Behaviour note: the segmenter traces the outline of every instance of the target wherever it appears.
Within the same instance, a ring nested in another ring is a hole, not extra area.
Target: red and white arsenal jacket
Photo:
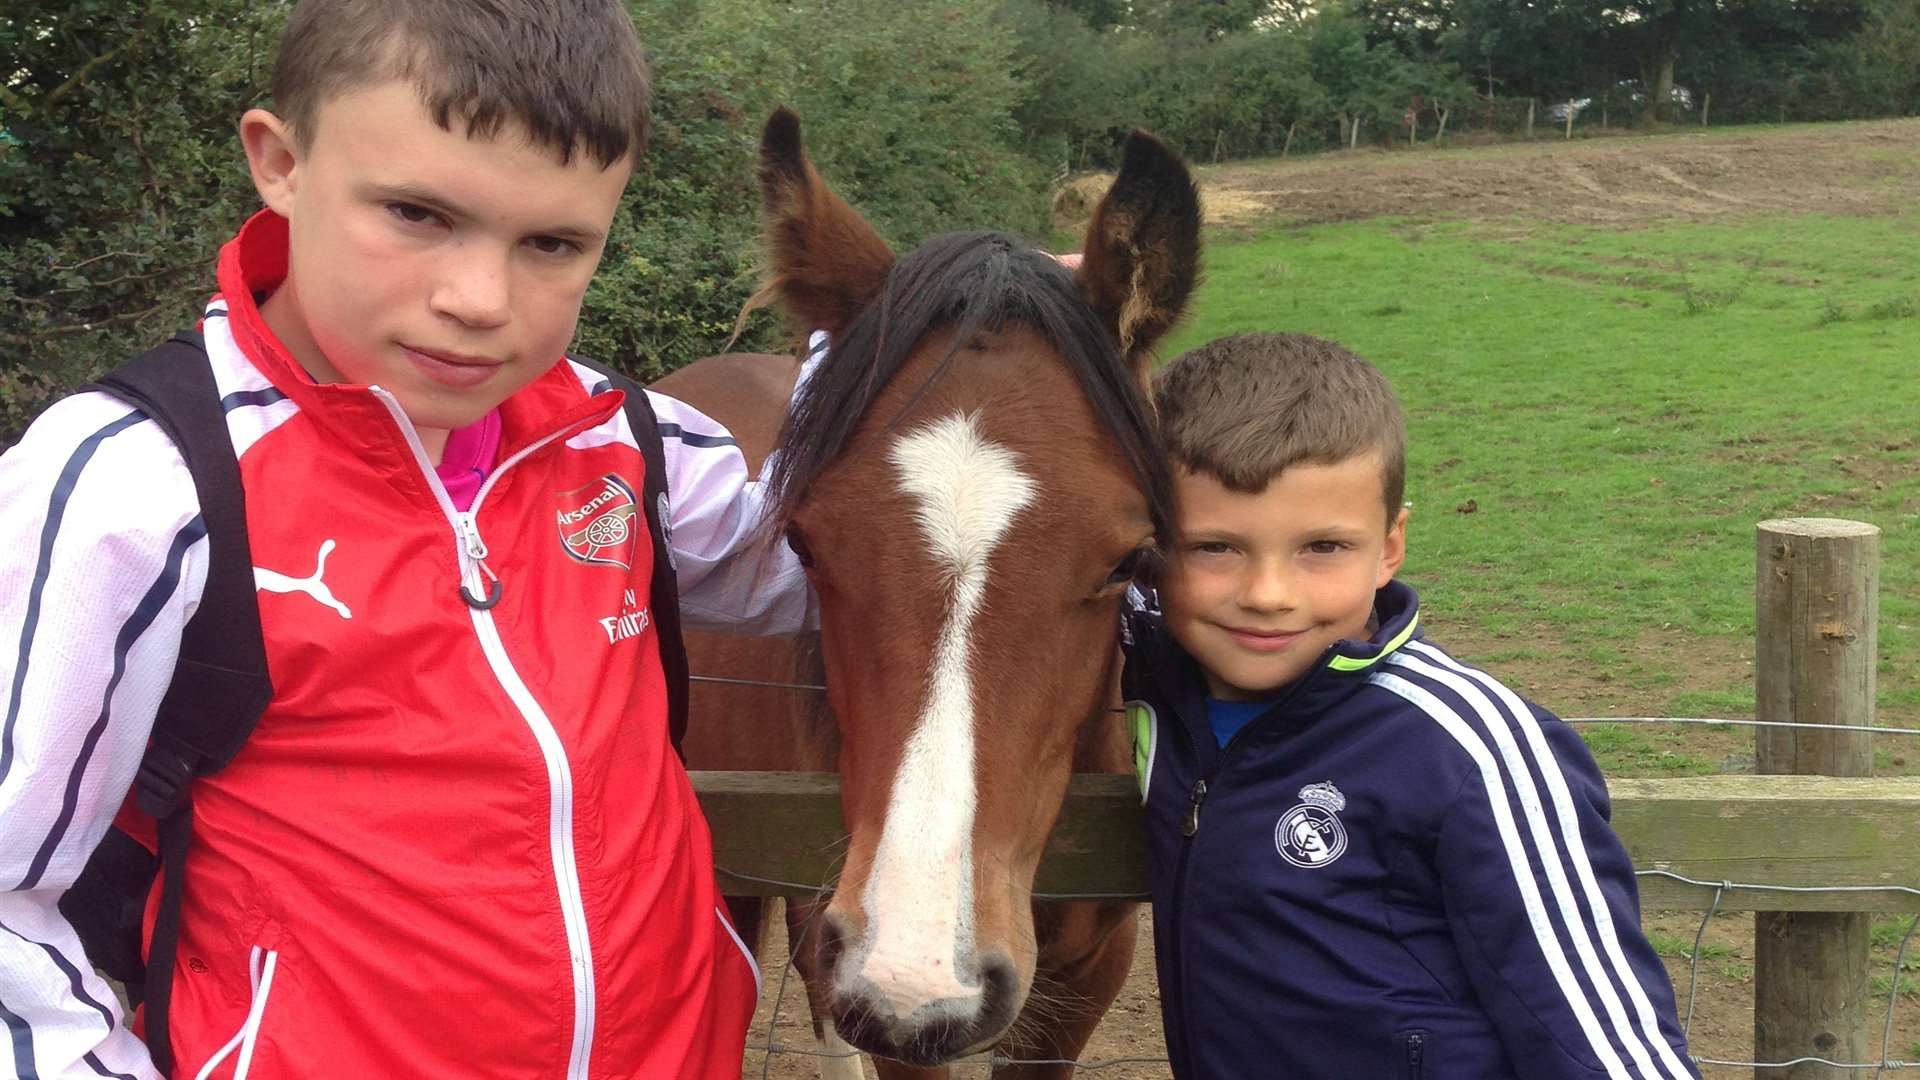
[[[249,742],[226,770],[194,785],[195,831],[171,1005],[179,1077],[737,1078],[758,971],[728,924],[714,884],[709,833],[669,740],[662,668],[648,602],[652,552],[645,528],[605,528],[584,546],[580,526],[643,487],[644,466],[616,393],[592,394],[600,376],[564,360],[502,406],[502,458],[468,513],[453,509],[398,404],[377,387],[312,384],[267,331],[252,298],[286,273],[285,220],[263,213],[225,248],[203,331],[243,475],[259,604],[276,696]],[[50,408],[0,463],[0,1074],[42,1078],[156,1076],[146,1052],[55,906],[124,802],[206,573],[207,548],[191,478],[167,439],[137,412],[105,394],[80,394]],[[672,541],[688,627],[782,632],[800,628],[809,600],[791,553],[750,546],[762,496],[724,429],[688,406],[653,395],[666,443]],[[480,556],[503,587],[498,607],[477,611],[458,592]]]

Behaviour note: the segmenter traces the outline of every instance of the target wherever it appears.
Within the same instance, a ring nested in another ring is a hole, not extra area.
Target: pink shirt
[[[456,509],[464,512],[469,509],[487,475],[496,463],[501,441],[502,425],[500,414],[497,408],[473,424],[450,432],[436,472]]]

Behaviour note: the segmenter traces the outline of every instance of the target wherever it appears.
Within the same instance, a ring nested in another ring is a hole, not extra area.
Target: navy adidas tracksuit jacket
[[[1605,783],[1581,740],[1570,728],[1477,670],[1459,664],[1419,636],[1414,590],[1396,581],[1376,594],[1379,630],[1370,641],[1343,641],[1221,750],[1207,722],[1202,675],[1153,611],[1130,612],[1126,684],[1153,850],[1153,911],[1164,1023],[1174,1075],[1182,1080],[1528,1080],[1693,1077],[1666,972],[1642,935],[1633,867],[1609,824]]]

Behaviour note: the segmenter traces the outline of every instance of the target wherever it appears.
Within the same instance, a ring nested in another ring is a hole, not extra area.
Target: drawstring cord
[[[262,964],[263,950],[256,945],[250,953],[249,970],[252,992],[248,1014],[242,1028],[212,1057],[207,1061],[196,1075],[195,1080],[207,1080],[215,1068],[238,1047],[240,1051],[232,1080],[244,1080],[250,1066],[260,1025],[277,962],[277,951],[265,950]]]

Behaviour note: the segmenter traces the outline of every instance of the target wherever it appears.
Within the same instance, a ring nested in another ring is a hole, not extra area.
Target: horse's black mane
[[[998,232],[958,232],[933,237],[891,269],[882,292],[835,341],[793,405],[780,439],[771,477],[774,521],[785,522],[810,486],[838,456],[866,412],[928,333],[951,325],[953,346],[907,407],[950,372],[961,346],[978,336],[1016,323],[1033,329],[1061,354],[1099,422],[1114,438],[1145,494],[1154,525],[1163,538],[1171,535],[1171,486],[1165,462],[1157,447],[1152,414],[1113,337],[1083,297],[1070,272],[1048,256]]]

